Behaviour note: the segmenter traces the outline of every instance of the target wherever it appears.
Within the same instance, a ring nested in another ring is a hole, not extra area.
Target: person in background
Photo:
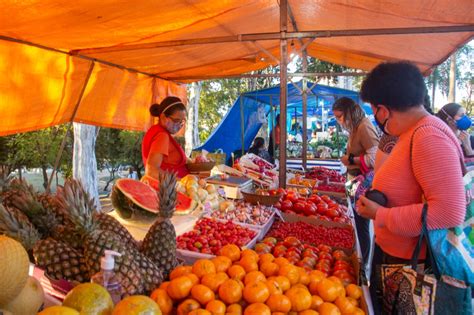
[[[129,169],[129,173],[127,177],[128,178],[138,180],[138,175],[134,168],[135,167],[130,167]]]
[[[456,135],[463,150],[465,158],[471,158],[474,156],[474,152],[472,146],[471,147],[470,135],[467,131],[472,125],[471,119],[466,115],[466,110],[460,104],[454,103],[451,103],[444,105],[436,115],[446,123]]]
[[[421,215],[425,202],[428,206],[427,220],[429,229],[441,229],[454,227],[462,223],[465,217],[466,203],[461,163],[462,153],[456,137],[450,128],[438,118],[429,114],[423,106],[426,88],[422,74],[416,66],[407,62],[390,62],[380,64],[371,71],[362,83],[361,98],[371,104],[377,124],[384,133],[398,137],[398,142],[374,176],[372,187],[384,194],[388,202],[383,206],[361,195],[355,210],[363,217],[374,221],[375,244],[372,267],[382,264],[409,264],[421,231]],[[380,311],[377,290],[376,272],[372,272],[370,288],[376,314]],[[426,247],[421,250],[420,259],[425,259]]]
[[[145,174],[141,180],[148,183],[153,186],[157,185],[158,174],[160,170],[165,170],[175,172],[179,178],[186,176],[189,172],[186,167],[187,158],[183,149],[173,137],[185,124],[187,115],[186,108],[182,101],[178,97],[168,96],[159,104],[153,104],[150,108],[150,114],[154,117],[159,117],[159,122],[148,130],[145,135],[142,142],[142,156],[145,167]]]
[[[249,148],[248,153],[252,153],[271,163],[273,163],[271,156],[265,148],[265,143],[263,138],[261,137],[256,137],[254,140],[253,145]]]
[[[366,116],[362,108],[353,100],[347,97],[343,97],[336,100],[332,108],[335,117],[340,126],[348,131],[349,136],[346,155],[341,157],[341,161],[348,169],[348,179],[351,180],[360,175],[364,175],[370,172],[373,168],[375,159],[375,155],[379,141],[377,132],[374,126]],[[356,226],[364,262],[367,263],[369,257],[371,241],[369,227],[369,221],[355,213]]]
[[[279,149],[280,141],[280,129],[281,131],[280,124],[280,114],[276,115],[276,120],[274,128],[272,129],[270,133],[269,140],[268,152],[272,159],[275,158],[274,155],[274,151],[276,151]],[[274,134],[274,138],[273,140],[273,136]]]

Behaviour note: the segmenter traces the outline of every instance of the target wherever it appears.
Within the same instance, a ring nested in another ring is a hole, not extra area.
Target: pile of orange
[[[240,250],[236,245],[226,245],[220,250],[220,255],[210,260],[206,259],[197,260],[193,266],[179,266],[170,273],[170,281],[165,282],[151,294],[151,298],[158,303],[163,314],[193,315],[218,314],[271,315],[290,314],[309,315],[366,314],[359,306],[362,293],[361,287],[351,284],[345,287],[337,277],[326,277],[321,271],[307,271],[290,263],[284,257],[276,258],[271,254],[265,254],[259,255],[252,250]]]

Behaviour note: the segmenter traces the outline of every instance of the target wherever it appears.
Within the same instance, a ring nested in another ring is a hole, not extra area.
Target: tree
[[[185,150],[187,155],[191,154],[192,149],[199,145],[200,143],[198,126],[199,116],[199,103],[201,95],[202,87],[202,82],[195,82],[188,86],[189,103],[188,101],[188,114],[186,126],[185,137]]]
[[[120,138],[122,145],[122,161],[126,164],[131,165],[137,172],[138,178],[141,178],[144,167],[142,159],[142,152],[141,148],[142,141],[144,134],[143,132],[139,132],[123,130],[120,133]]]
[[[110,183],[114,181],[116,177],[116,175],[123,160],[123,145],[120,136],[121,130],[117,129],[107,128],[100,128],[98,132],[97,140],[95,149],[97,160],[97,165],[99,170],[107,169],[110,175],[108,180],[106,181],[106,185],[103,190],[106,191]]]
[[[473,78],[473,67],[474,63],[473,61],[474,47],[470,43],[461,48],[445,61],[436,68],[431,76],[427,77],[426,81],[428,88],[432,88],[434,83],[438,87],[442,94],[449,97],[450,101],[455,101],[455,93],[454,91],[455,87],[468,90]]]

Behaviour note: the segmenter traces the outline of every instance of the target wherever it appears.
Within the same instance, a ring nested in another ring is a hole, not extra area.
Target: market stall
[[[280,63],[280,92],[282,153],[280,157],[279,186],[286,186],[287,67],[289,55],[303,52],[320,59],[368,71],[383,60],[411,60],[427,74],[473,35],[471,1],[463,1],[454,7],[450,1],[434,1],[429,10],[413,1],[392,2],[360,1],[349,5],[331,2],[281,1],[196,2],[190,5],[188,1],[68,2],[52,0],[40,3],[22,2],[3,2],[0,6],[0,41],[1,69],[6,75],[0,76],[2,125],[0,134],[7,135],[73,121],[109,127],[143,130],[153,123],[147,113],[148,105],[169,95],[185,96],[185,87],[180,83],[212,78],[234,76]],[[198,212],[185,214],[183,219],[173,218],[173,214],[207,199],[198,180],[185,185],[186,198],[178,196],[178,188],[169,177],[165,179],[169,185],[161,187],[160,207],[143,209],[152,199],[138,196],[122,214],[147,213],[156,219],[150,228],[135,229],[136,234],[147,229],[142,244],[113,216],[95,213],[80,183],[71,182],[66,185],[60,202],[51,195],[41,196],[27,188],[17,192],[14,185],[3,190],[2,233],[9,236],[0,236],[2,276],[0,292],[0,305],[14,313],[36,313],[44,300],[42,285],[28,275],[30,259],[45,270],[55,290],[64,289],[62,280],[75,285],[66,296],[61,311],[76,315],[86,302],[108,314],[114,307],[111,292],[125,298],[115,306],[115,314],[133,314],[129,307],[140,302],[150,314],[178,312],[185,313],[206,307],[217,313],[231,309],[252,314],[267,314],[271,311],[318,311],[322,313],[343,310],[370,313],[370,301],[365,291],[358,287],[357,262],[346,257],[360,258],[352,221],[350,208],[328,197],[317,203],[318,188],[275,191],[295,199],[295,207],[287,217],[296,216],[293,223],[284,219],[271,225],[269,232],[272,237],[261,249],[267,251],[270,244],[295,245],[293,258],[273,255],[240,248],[232,243],[252,247],[264,229],[255,230],[232,221],[224,223],[213,218],[200,218],[196,223],[192,216],[204,214],[205,206]],[[314,207],[305,200],[313,197],[322,212],[310,226],[322,237],[344,235],[340,251],[325,244],[307,244],[289,235],[275,236],[272,226],[284,224],[286,233],[301,232],[301,213],[313,213]],[[89,283],[91,276],[100,281],[109,264],[100,262],[101,256],[111,249],[121,252],[113,269],[121,278],[120,287],[103,283],[110,291],[95,283]],[[186,245],[187,251],[206,255],[219,254],[222,258],[200,259],[191,266],[178,266],[176,246]],[[319,254],[316,270],[295,265],[301,246]],[[255,207],[238,207],[229,200],[219,201],[219,211],[238,217]],[[325,270],[337,267],[335,260],[340,262],[343,278],[333,277]],[[335,222],[341,215],[342,208],[345,214],[344,222]],[[192,238],[210,234],[213,240]],[[271,189],[264,188],[262,196],[273,194]],[[136,295],[151,292],[151,298]],[[242,172],[247,178],[258,174]],[[371,28],[375,20],[380,29]],[[305,72],[302,77],[318,75]],[[328,226],[337,223],[345,226]]]

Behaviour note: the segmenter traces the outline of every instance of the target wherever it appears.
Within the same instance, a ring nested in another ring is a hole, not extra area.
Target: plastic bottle
[[[117,252],[109,250],[104,250],[104,257],[101,258],[101,271],[97,273],[91,277],[91,282],[98,284],[104,287],[110,294],[114,303],[117,304],[121,299],[121,286],[120,279],[115,275],[114,270],[114,266],[115,262],[114,260],[114,256],[121,256],[121,254]]]

